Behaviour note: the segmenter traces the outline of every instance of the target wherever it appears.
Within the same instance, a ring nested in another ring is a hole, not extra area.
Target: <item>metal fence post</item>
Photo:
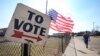
[[[63,48],[64,50],[63,45],[63,37],[61,37],[62,41],[61,40],[62,44],[62,53],[64,53],[64,52]]]
[[[29,45],[26,43],[22,43],[21,46],[21,53],[22,51],[21,56],[29,56],[28,49]]]
[[[29,47],[27,43],[24,43],[24,45],[23,56],[28,56],[29,55],[28,51],[28,47]]]

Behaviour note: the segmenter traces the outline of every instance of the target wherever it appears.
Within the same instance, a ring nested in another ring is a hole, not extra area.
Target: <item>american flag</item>
[[[53,9],[51,9],[48,13],[48,15],[52,18],[50,26],[51,29],[61,32],[72,32],[73,27],[74,25],[73,20],[69,19],[71,18],[69,17],[66,18]]]

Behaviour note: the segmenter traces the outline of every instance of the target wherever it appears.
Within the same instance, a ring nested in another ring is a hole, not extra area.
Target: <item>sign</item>
[[[24,5],[20,3],[19,3],[16,8],[10,23],[5,36],[7,40],[19,42],[26,43],[26,42],[30,42],[38,44],[43,44],[46,40],[48,34],[50,22],[50,19],[51,21],[50,17],[36,10],[26,6],[27,5]]]

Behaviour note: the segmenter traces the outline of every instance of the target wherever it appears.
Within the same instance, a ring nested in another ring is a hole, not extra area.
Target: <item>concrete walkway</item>
[[[100,55],[93,51],[86,48],[84,42],[80,40],[76,37],[72,38],[70,42],[63,55],[61,56],[100,56]]]

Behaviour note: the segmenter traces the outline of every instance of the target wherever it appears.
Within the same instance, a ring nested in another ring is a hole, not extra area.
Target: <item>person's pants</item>
[[[84,41],[86,46],[87,49],[88,47],[88,41]]]

